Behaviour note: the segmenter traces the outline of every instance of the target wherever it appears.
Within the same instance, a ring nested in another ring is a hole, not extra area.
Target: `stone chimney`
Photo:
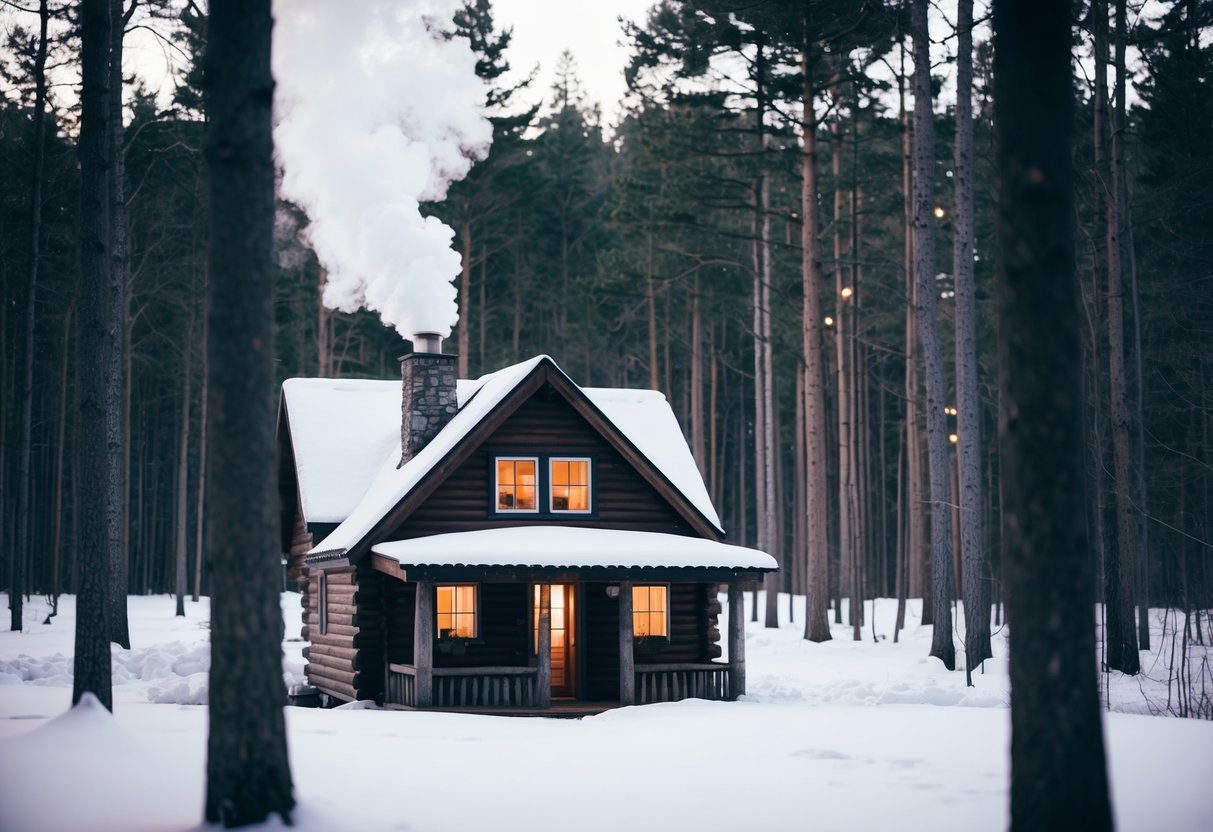
[[[401,465],[405,464],[432,440],[457,412],[456,388],[457,356],[441,354],[441,336],[428,332],[414,334],[413,341],[414,352],[401,357],[402,391]]]

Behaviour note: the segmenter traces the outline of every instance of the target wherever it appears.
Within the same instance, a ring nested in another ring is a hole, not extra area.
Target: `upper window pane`
[[[533,458],[498,458],[496,466],[497,511],[537,511],[537,460]]]
[[[590,461],[584,458],[572,459],[553,459],[550,464],[551,480],[550,487],[551,511],[556,512],[590,512]]]

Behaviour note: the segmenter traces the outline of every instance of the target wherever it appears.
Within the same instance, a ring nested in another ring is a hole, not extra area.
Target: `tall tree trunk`
[[[195,316],[193,306],[191,302],[185,335],[179,439],[176,479],[175,530],[175,572],[176,616],[185,616],[185,596],[188,584],[187,563],[188,489],[189,448],[193,345],[193,335]]]
[[[216,0],[210,4],[204,92],[208,123],[205,154],[210,175],[209,360],[207,383],[210,387],[207,546],[212,578],[210,691],[205,819],[229,827],[261,823],[275,813],[288,825],[294,805],[283,714],[285,695],[281,670],[283,625],[279,600],[280,581],[276,476],[273,266],[274,177],[271,130],[272,77],[270,72],[271,10],[269,0]]]
[[[905,426],[907,470],[905,505],[907,520],[905,547],[907,595],[922,597],[921,624],[933,623],[933,607],[928,587],[930,572],[928,550],[924,547],[921,433],[919,429],[918,405],[919,387],[917,351],[916,292],[914,267],[912,134],[905,99],[906,74],[904,43],[901,50],[901,70],[898,77],[902,139],[902,175],[904,214],[904,269],[907,301],[905,319]]]
[[[207,433],[206,428],[208,413],[208,386],[206,382],[208,370],[208,329],[206,305],[207,288],[204,282],[201,303],[203,307],[200,319],[202,330],[200,351],[201,365],[200,409],[199,422],[200,427],[197,481],[195,499],[195,541],[194,548],[195,556],[192,601],[196,602],[200,599],[203,572],[204,554],[205,502],[207,455]]]
[[[690,415],[691,443],[693,456],[702,477],[708,482],[708,470],[705,446],[705,435],[703,404],[703,364],[704,360],[702,319],[700,304],[699,276],[697,271],[691,291],[691,318]]]
[[[1011,830],[1070,829],[1111,830],[1112,824],[1095,673],[1095,647],[1092,623],[1093,581],[1083,519],[1078,321],[1074,267],[1071,138],[1072,120],[1069,5],[1038,1],[1024,3],[996,0],[994,73],[1000,202],[998,232],[1001,258],[999,295],[1000,443],[1003,480],[1003,531],[1007,561],[1011,686]]]
[[[75,308],[73,303],[64,315],[62,356],[60,382],[60,396],[56,434],[56,444],[53,525],[53,538],[51,547],[52,567],[51,593],[53,606],[51,616],[57,614],[58,598],[62,590],[62,579],[63,497],[65,474],[65,464],[66,432],[68,409],[68,389],[72,320]]]
[[[958,36],[955,158],[954,162],[953,261],[955,289],[956,365],[960,547],[963,557],[963,589],[965,620],[965,661],[966,673],[991,655],[989,584],[985,578],[987,557],[983,539],[983,506],[981,459],[981,404],[978,387],[976,290],[974,276],[974,128],[972,114],[972,50],[973,0],[959,0],[957,30]]]
[[[459,317],[457,330],[458,368],[458,378],[469,378],[470,338],[471,318],[470,311],[472,259],[472,220],[466,219],[460,224],[461,268],[459,287]]]
[[[1109,207],[1106,230],[1107,260],[1107,290],[1106,299],[1109,381],[1109,411],[1112,440],[1113,474],[1115,480],[1116,552],[1115,563],[1109,558],[1109,581],[1116,580],[1116,596],[1108,601],[1116,604],[1115,631],[1110,618],[1107,639],[1118,644],[1119,661],[1114,664],[1109,650],[1109,666],[1131,675],[1140,671],[1134,612],[1138,533],[1131,492],[1133,478],[1129,447],[1129,412],[1124,354],[1123,301],[1120,230],[1121,226],[1120,149],[1123,142],[1120,133],[1124,125],[1114,118],[1112,126],[1112,149],[1107,186]],[[1125,87],[1117,89],[1117,115],[1121,113]],[[1106,70],[1100,55],[1096,62],[1097,74],[1103,76]],[[1106,28],[1106,13],[1100,1],[1098,15]],[[1117,49],[1123,62],[1123,43],[1118,43]]]
[[[12,576],[9,589],[10,609],[10,630],[21,632],[23,621],[23,593],[27,590],[24,571],[31,554],[32,474],[31,469],[33,378],[37,288],[41,257],[42,192],[45,162],[46,64],[47,57],[49,10],[47,0],[39,0],[39,37],[33,74],[35,83],[35,108],[33,116],[33,134],[30,208],[30,243],[24,316],[21,384],[19,396],[21,420],[17,487],[18,493],[16,547],[12,554]],[[8,473],[0,468],[0,478]],[[0,443],[6,440],[0,433]]]
[[[805,619],[805,638],[816,643],[831,639],[827,610],[829,588],[828,581],[826,447],[826,416],[824,389],[823,319],[821,298],[820,245],[817,232],[818,222],[816,166],[816,140],[817,120],[814,108],[814,90],[812,68],[813,35],[806,6],[802,48],[802,139],[801,173],[803,308],[802,319],[805,378],[805,413],[807,437],[806,507],[807,581],[807,607]]]
[[[851,458],[852,442],[852,417],[850,343],[850,317],[847,299],[852,291],[844,274],[843,256],[844,190],[842,179],[842,137],[838,114],[830,122],[831,169],[834,187],[832,228],[835,311],[835,357],[838,488],[838,533],[839,597],[849,597],[848,621],[854,625],[858,620],[857,600],[854,596],[853,576],[852,499],[853,463]],[[836,108],[839,107],[838,74],[830,81]]]
[[[78,148],[81,169],[79,328],[76,353],[78,374],[76,455],[79,475],[73,479],[77,497],[76,550],[79,579],[74,650],[73,705],[86,693],[91,693],[112,711],[108,592],[110,587],[107,552],[97,541],[107,540],[106,363],[108,332],[103,311],[108,285],[110,230],[108,212],[111,166],[108,94],[111,15],[108,0],[82,0],[80,12],[81,34],[81,115]]]
[[[124,417],[125,410],[127,361],[125,356],[127,321],[129,314],[129,261],[124,171],[123,91],[123,48],[125,28],[128,16],[124,11],[123,0],[111,0],[110,46],[108,104],[112,167],[109,185],[111,246],[106,305],[109,350],[106,357],[107,546],[110,584],[108,621],[111,641],[127,650],[130,646],[127,612],[129,534]]]
[[[940,345],[936,289],[934,284],[935,248],[932,196],[934,160],[934,130],[931,100],[928,18],[928,0],[914,0],[911,15],[911,30],[914,54],[914,124],[913,229],[916,319],[925,365],[929,489],[931,506],[931,593],[933,602],[934,628],[930,655],[940,659],[949,670],[955,669],[955,650],[951,632],[952,566],[950,526],[948,441],[945,409],[946,397],[942,350]]]

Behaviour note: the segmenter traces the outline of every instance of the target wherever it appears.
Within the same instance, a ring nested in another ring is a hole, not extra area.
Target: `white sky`
[[[492,0],[497,28],[513,27],[513,41],[507,55],[516,77],[524,76],[537,62],[541,68],[528,100],[548,99],[558,55],[566,48],[573,52],[578,64],[578,73],[589,99],[602,105],[605,123],[612,124],[618,120],[618,104],[625,90],[623,70],[627,60],[627,50],[620,44],[622,33],[618,16],[641,22],[654,0]]]

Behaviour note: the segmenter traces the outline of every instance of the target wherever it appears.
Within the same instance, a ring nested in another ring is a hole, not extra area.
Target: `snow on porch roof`
[[[775,570],[777,565],[772,555],[753,549],[721,543],[701,538],[650,532],[558,526],[523,526],[453,533],[376,544],[372,552],[397,560],[403,566],[532,567],[574,568],[597,567],[635,568],[648,567],[673,568],[708,568],[754,570]]]
[[[418,484],[424,476],[545,359],[559,370],[549,357],[542,355],[470,381],[459,381],[457,392],[459,410],[444,429],[405,466],[397,468],[400,456],[400,382],[311,379],[289,379],[283,386],[304,516],[309,523],[339,522],[339,526],[312,551],[347,549],[361,541],[374,525]],[[588,398],[712,525],[719,529],[720,522],[676,418],[662,392],[616,388],[581,388]]]

